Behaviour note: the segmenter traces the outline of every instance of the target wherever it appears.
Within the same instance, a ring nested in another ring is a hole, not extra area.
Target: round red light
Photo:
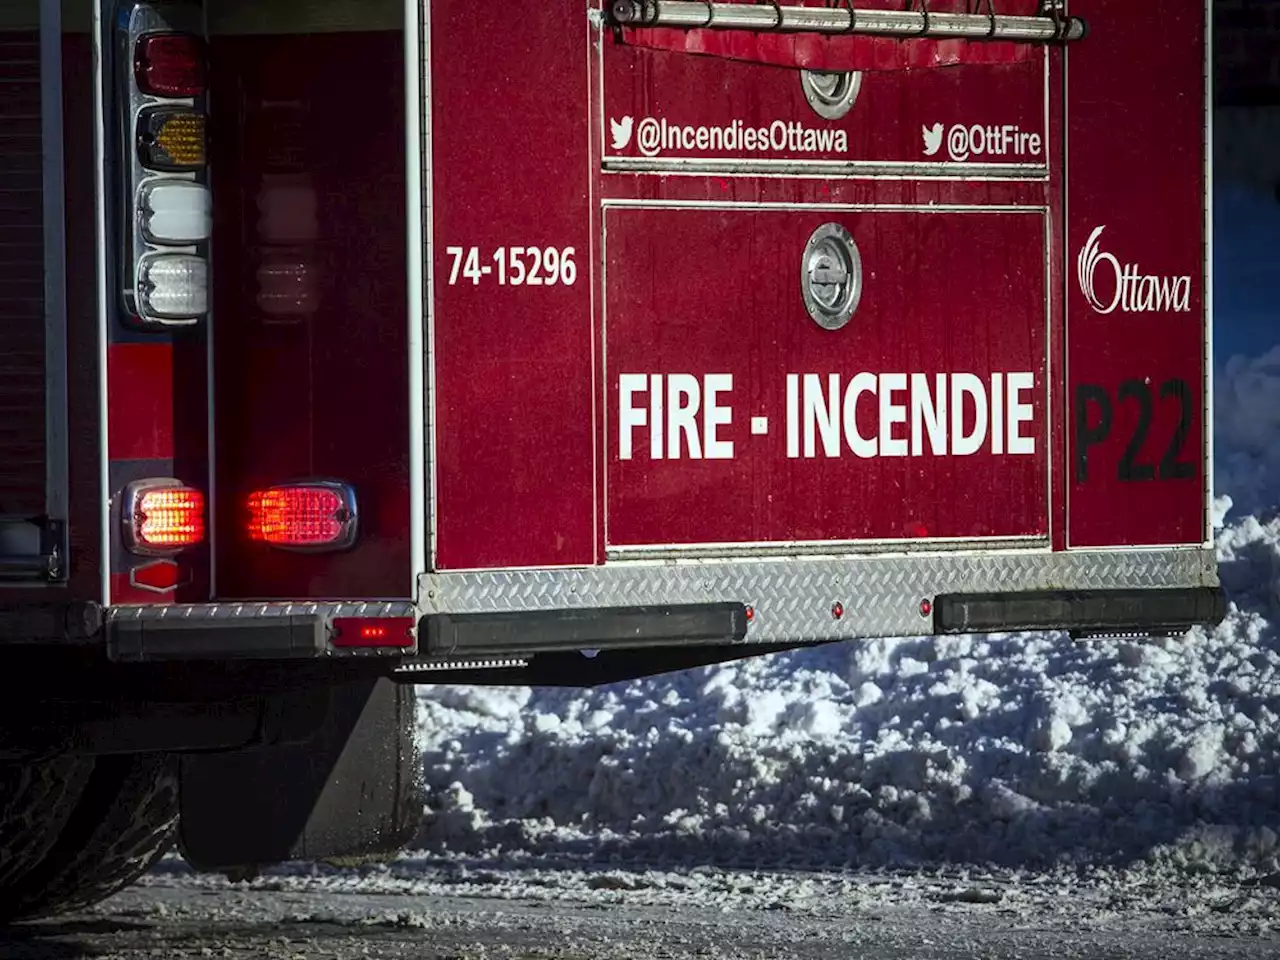
[[[920,613],[922,617],[929,617],[932,611],[932,605],[930,600],[926,598],[921,600],[919,607]]]
[[[745,609],[745,617],[748,622],[753,622],[755,615],[755,611],[753,606],[747,606]]]
[[[836,602],[832,607],[831,611],[833,618],[838,620],[842,618],[844,614],[844,608],[841,602]]]

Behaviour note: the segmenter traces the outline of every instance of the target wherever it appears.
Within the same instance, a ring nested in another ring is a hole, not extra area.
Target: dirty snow
[[[1259,358],[1232,357],[1218,373],[1218,546],[1232,607],[1221,627],[1164,641],[1074,643],[1062,634],[1030,634],[871,641],[798,652],[585,691],[437,686],[420,688],[419,707],[431,801],[417,847],[435,857],[500,856],[505,862],[594,855],[621,864],[745,864],[811,868],[971,865],[1034,869],[1111,864],[1156,872],[1271,872],[1280,869],[1280,641],[1273,626],[1280,616],[1280,352],[1280,347]]]

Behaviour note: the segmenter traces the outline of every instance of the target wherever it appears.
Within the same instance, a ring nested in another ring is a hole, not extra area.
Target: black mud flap
[[[228,871],[296,860],[324,860],[392,854],[412,841],[421,821],[425,795],[420,756],[415,739],[413,689],[381,678],[338,685],[316,694],[330,698],[328,719],[308,741],[224,753],[192,755],[182,758],[179,849],[197,871]]]

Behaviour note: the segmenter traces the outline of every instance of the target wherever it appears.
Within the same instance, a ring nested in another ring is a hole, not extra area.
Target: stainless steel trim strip
[[[628,27],[671,27],[867,35],[911,38],[996,40],[1035,43],[1078,41],[1087,33],[1084,21],[1077,17],[1017,16],[977,13],[934,13],[926,9],[890,10],[855,10],[852,5],[827,8],[781,6],[775,3],[761,4],[690,2],[683,0],[616,0],[608,7],[607,20]]]

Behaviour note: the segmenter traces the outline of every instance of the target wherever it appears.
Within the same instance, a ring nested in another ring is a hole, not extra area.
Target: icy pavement
[[[1042,870],[1058,866],[1129,866],[1143,873],[1257,875],[1280,871],[1280,641],[1272,624],[1280,621],[1280,481],[1280,353],[1254,359],[1234,358],[1218,378],[1217,510],[1226,518],[1217,540],[1232,607],[1221,627],[1161,642],[1075,642],[1056,634],[881,640],[809,650],[591,690],[455,687],[421,687],[420,712],[432,798],[418,846],[439,857],[494,857],[513,864],[551,857],[661,866],[692,863],[810,869],[966,865]]]
[[[975,872],[842,875],[723,871],[703,867],[672,870],[561,869],[450,863],[408,854],[393,864],[356,871],[296,866],[241,886],[216,877],[188,877],[182,863],[170,860],[142,884],[82,914],[0,933],[0,956],[18,959],[94,957],[100,960],[179,960],[186,957],[324,957],[334,960],[397,958],[465,960],[501,957],[546,960],[654,960],[671,957],[872,960],[1142,958],[1261,958],[1276,955],[1279,889],[1203,881],[1177,887],[1103,870],[1084,880],[1064,876],[1000,876]]]

